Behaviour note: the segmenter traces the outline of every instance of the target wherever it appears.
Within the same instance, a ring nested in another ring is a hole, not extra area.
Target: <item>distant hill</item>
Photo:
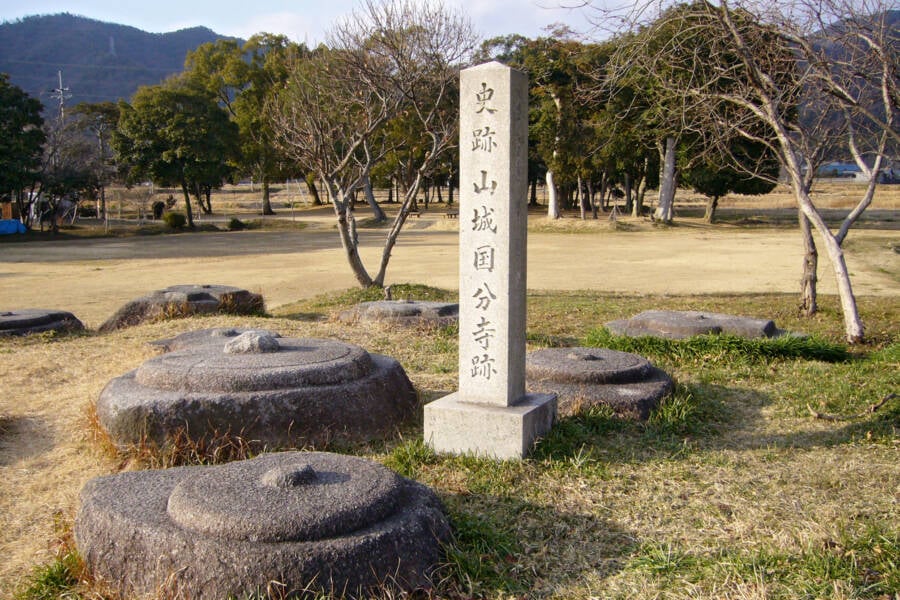
[[[133,27],[103,22],[66,13],[51,15],[33,16],[0,24],[0,72],[8,72],[11,82],[40,100],[48,109],[58,102],[51,97],[51,90],[58,88],[58,71],[62,71],[63,84],[72,96],[65,103],[70,107],[80,102],[129,100],[139,86],[158,84],[170,75],[182,71],[186,53],[204,43],[228,38],[203,27],[197,27],[164,34],[148,33]]]

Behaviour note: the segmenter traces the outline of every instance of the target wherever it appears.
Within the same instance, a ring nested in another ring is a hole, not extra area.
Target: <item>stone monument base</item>
[[[424,438],[426,443],[436,451],[457,454],[469,453],[499,459],[521,459],[529,452],[537,439],[549,432],[556,417],[557,407],[557,394],[526,394],[518,403],[507,407],[461,401],[457,392],[427,404],[424,408]]]

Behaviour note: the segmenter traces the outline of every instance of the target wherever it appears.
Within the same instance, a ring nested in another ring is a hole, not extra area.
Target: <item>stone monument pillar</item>
[[[527,207],[528,93],[527,76],[494,61],[462,71],[460,86],[460,253],[459,392],[425,405],[424,440],[438,452],[471,453],[503,459],[524,457],[537,438],[549,431],[556,414],[556,396],[551,394],[525,394],[526,259]]]

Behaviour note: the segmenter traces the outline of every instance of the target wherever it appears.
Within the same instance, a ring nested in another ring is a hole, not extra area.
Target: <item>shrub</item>
[[[177,212],[168,212],[163,215],[163,220],[170,228],[175,229],[181,229],[185,226],[186,222],[186,218],[184,214]]]
[[[238,231],[246,229],[247,225],[238,218],[234,217],[229,220],[228,225],[228,231]]]

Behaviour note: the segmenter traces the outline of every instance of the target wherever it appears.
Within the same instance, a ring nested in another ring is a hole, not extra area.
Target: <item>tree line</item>
[[[708,196],[707,219],[713,220],[718,199],[727,193],[766,194],[782,177],[793,189],[804,248],[803,309],[810,315],[816,311],[817,233],[835,269],[849,341],[860,341],[863,335],[841,246],[851,226],[871,202],[880,168],[896,153],[898,92],[896,16],[877,0],[793,0],[789,2],[647,2],[625,15],[596,10],[597,23],[615,24],[615,34],[603,41],[584,41],[560,26],[533,40],[515,34],[479,42],[465,16],[432,2],[364,0],[355,12],[333,25],[327,43],[312,49],[277,35],[259,33],[242,45],[231,39],[205,44],[187,54],[184,72],[159,85],[142,87],[128,102],[82,105],[44,120],[39,104],[0,76],[3,145],[0,157],[0,192],[4,201],[17,203],[22,220],[29,226],[31,202],[57,203],[68,196],[99,198],[102,211],[105,186],[116,179],[129,185],[148,180],[181,189],[189,228],[196,210],[212,212],[211,192],[237,177],[251,177],[262,186],[263,210],[270,213],[269,186],[290,177],[305,180],[314,199],[322,198],[334,208],[338,232],[351,269],[362,286],[383,286],[391,252],[422,189],[434,181],[452,190],[458,183],[458,71],[465,66],[495,59],[529,74],[529,199],[534,204],[539,181],[547,187],[549,218],[559,218],[562,208],[578,208],[582,218],[595,217],[619,193],[632,215],[646,214],[646,192],[656,189],[654,220],[672,222],[675,187],[688,186]],[[820,163],[835,158],[855,160],[871,182],[836,233],[829,229],[816,205],[811,179]],[[360,258],[355,207],[360,195],[380,221],[388,218],[372,195],[373,186],[396,188],[398,209],[387,230],[380,263],[367,267]]]

